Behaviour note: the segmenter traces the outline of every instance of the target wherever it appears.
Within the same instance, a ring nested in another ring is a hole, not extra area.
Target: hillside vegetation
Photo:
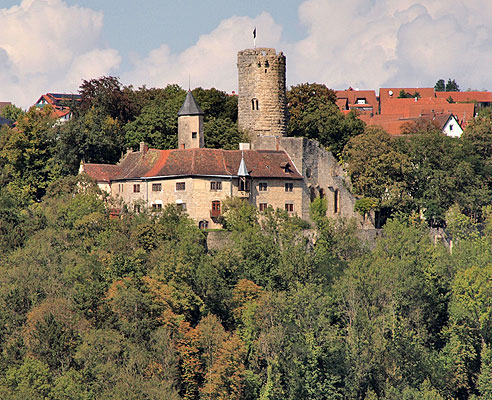
[[[359,240],[353,222],[327,219],[324,199],[312,202],[313,225],[273,208],[261,214],[247,203],[234,198],[225,205],[224,225],[231,239],[218,250],[207,249],[205,235],[188,216],[170,204],[162,212],[124,213],[118,219],[109,218],[114,204],[85,176],[75,175],[80,161],[115,162],[123,151],[143,140],[158,148],[174,147],[177,113],[186,92],[175,86],[159,89],[122,87],[116,79],[105,78],[82,85],[83,100],[69,124],[55,125],[49,108],[19,114],[17,127],[0,130],[0,399],[67,400],[112,399],[213,400],[384,399],[492,399],[492,222],[490,169],[492,152],[490,115],[485,114],[468,126],[462,139],[446,138],[430,125],[408,126],[409,135],[393,140],[382,130],[367,129],[352,115],[344,116],[328,105],[322,114],[312,101],[331,101],[331,92],[315,86],[314,95],[305,84],[291,90],[289,102],[293,111],[289,133],[316,138],[336,153],[351,175],[355,190],[360,196],[359,211],[378,210],[388,218],[382,236],[371,248]],[[206,114],[207,146],[234,148],[242,138],[235,125],[235,98],[214,89],[197,89],[195,96]],[[453,250],[430,240],[428,225],[443,227]]]

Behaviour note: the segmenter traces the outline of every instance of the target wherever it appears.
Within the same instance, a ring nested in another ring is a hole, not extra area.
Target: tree
[[[287,98],[290,117],[289,123],[287,129],[289,136],[302,136],[317,140],[337,157],[339,157],[347,141],[352,137],[362,133],[364,130],[364,123],[352,112],[345,116],[340,111],[336,105],[336,96],[333,90],[329,89],[324,85],[318,84],[310,84],[307,83],[294,86],[287,92]]]
[[[41,111],[32,106],[29,111],[20,118],[16,128],[0,130],[0,165],[3,177],[9,181],[7,185],[9,191],[20,197],[35,200],[40,200],[50,182],[54,181],[60,174],[59,167],[54,159],[55,135],[53,128],[55,120],[52,107],[44,107]]]
[[[403,89],[401,89],[399,94],[398,98],[421,98],[420,92],[416,91],[412,94],[408,92],[407,92]]]
[[[65,174],[75,174],[78,170],[81,161],[92,163],[116,163],[125,149],[125,140],[124,133],[121,122],[113,117],[105,113],[101,107],[90,107],[85,113],[58,127],[57,132],[58,139],[56,145],[56,159],[62,166],[62,172]]]
[[[18,120],[25,112],[20,108],[12,104],[7,104],[9,105],[5,106],[0,114],[1,117],[8,119],[14,122]]]
[[[204,125],[204,132],[205,146],[208,148],[212,148],[233,150],[238,149],[239,144],[243,138],[241,133],[239,132],[237,124],[228,118],[215,118],[213,119],[209,119]]]
[[[343,158],[346,163],[346,167],[352,181],[355,193],[362,195],[367,198],[378,199],[377,208],[387,207],[403,210],[407,209],[411,199],[408,198],[405,177],[410,167],[410,163],[405,154],[398,150],[389,134],[380,128],[369,127],[366,132],[351,139],[344,148]]]
[[[480,175],[481,166],[479,160],[465,152],[465,148],[461,145],[460,141],[442,134],[436,127],[428,126],[414,134],[399,138],[395,141],[400,152],[406,154],[411,166],[406,175],[407,190],[414,202],[416,208],[422,212],[431,226],[443,226],[444,220],[444,214],[455,201],[465,214],[479,218],[481,214],[481,208],[488,201],[490,194],[486,185]]]
[[[449,78],[446,84],[445,92],[459,92],[460,90],[459,86],[454,79],[452,81],[451,78]]]
[[[109,116],[123,124],[134,119],[139,110],[139,106],[134,102],[131,88],[123,87],[118,78],[111,76],[106,76],[96,79],[84,80],[79,89],[81,97],[80,104],[74,107],[75,119],[80,114],[85,113],[93,108],[99,108],[104,116]]]
[[[11,366],[6,373],[6,382],[11,390],[8,398],[21,400],[22,399],[43,400],[49,397],[51,386],[51,374],[48,366],[40,361],[27,357],[26,357],[22,365],[18,366]]]
[[[439,79],[436,83],[433,90],[441,92],[446,90],[445,87],[445,83],[444,79]]]
[[[347,349],[346,361],[347,365],[346,383],[348,398],[364,398],[369,389],[375,392],[379,398],[383,397],[386,386],[403,387],[409,385],[417,387],[426,379],[433,379],[433,369],[428,367],[430,361],[435,369],[440,367],[436,360],[437,350],[442,346],[441,331],[446,321],[446,296],[442,294],[446,292],[444,273],[433,261],[437,251],[431,243],[424,225],[411,226],[397,221],[389,221],[385,226],[383,239],[378,241],[375,250],[351,262],[337,286],[338,294],[342,300],[337,303],[346,322],[344,336]]]
[[[214,399],[221,400],[238,400],[242,399],[244,372],[245,368],[243,362],[245,351],[244,345],[241,340],[237,335],[233,335],[223,342],[217,352],[216,360],[212,365],[205,377],[205,383],[202,389],[200,398],[210,400]]]
[[[164,102],[154,102],[144,107],[141,112],[135,120],[126,124],[125,127],[126,145],[131,148],[137,149],[140,142],[144,142],[153,148],[164,149],[172,149],[177,147],[177,115],[180,105],[180,98],[169,99]]]

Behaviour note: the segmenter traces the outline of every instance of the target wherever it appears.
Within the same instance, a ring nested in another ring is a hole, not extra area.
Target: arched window
[[[252,110],[258,110],[259,108],[258,99],[254,98],[251,100]]]
[[[208,222],[207,220],[203,220],[199,222],[199,229],[207,229],[208,227]]]
[[[315,200],[316,196],[316,192],[314,188],[315,187],[310,187],[310,201],[313,202]]]

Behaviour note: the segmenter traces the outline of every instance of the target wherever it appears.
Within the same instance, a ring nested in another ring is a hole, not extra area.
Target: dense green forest
[[[126,213],[119,219],[110,219],[109,211],[114,205],[87,177],[75,175],[81,159],[94,162],[116,162],[123,151],[145,139],[153,148],[175,147],[178,110],[187,92],[176,86],[155,89],[124,87],[111,77],[86,82],[81,86],[82,103],[74,107],[74,119],[63,125],[55,125],[50,110],[8,110],[18,121],[16,128],[2,127],[0,138],[0,398],[26,400],[152,399],[175,400],[392,399],[423,400],[492,398],[492,218],[491,197],[492,123],[487,111],[468,126],[461,140],[442,136],[432,124],[408,125],[407,134],[395,140],[379,129],[368,129],[353,114],[343,115],[334,106],[334,93],[322,85],[304,84],[292,88],[288,94],[290,113],[289,134],[313,137],[335,153],[351,175],[361,213],[380,209],[388,218],[380,238],[373,245],[361,241],[352,221],[328,219],[323,198],[312,202],[312,224],[272,208],[261,214],[247,203],[234,198],[225,206],[224,227],[228,237],[219,248],[207,249],[206,234],[180,210],[170,205],[161,212]],[[236,98],[214,89],[195,89],[194,94],[206,114],[206,145],[233,148],[243,139],[236,126]],[[445,228],[446,241],[433,243],[428,226]]]

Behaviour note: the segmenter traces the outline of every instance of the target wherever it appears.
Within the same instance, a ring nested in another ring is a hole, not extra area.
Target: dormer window
[[[367,104],[367,102],[365,98],[357,98],[357,99],[356,103],[359,104]]]
[[[292,171],[291,167],[289,163],[284,163],[286,164],[282,164],[281,167],[284,171],[284,173],[291,173]]]

